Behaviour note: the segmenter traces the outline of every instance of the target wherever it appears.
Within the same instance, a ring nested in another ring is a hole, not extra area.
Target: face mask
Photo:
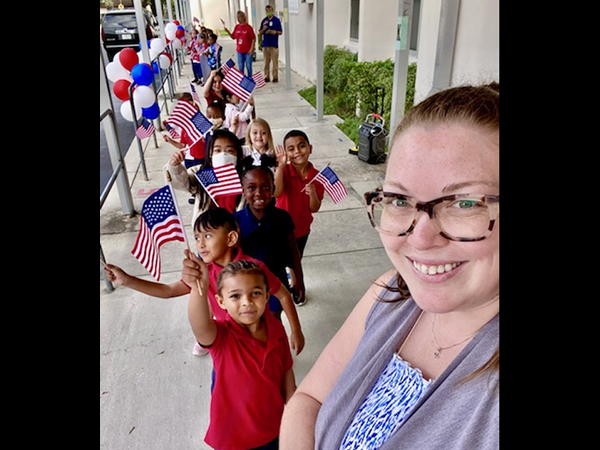
[[[273,16],[273,12],[267,12],[266,14],[268,18],[271,18]]]
[[[224,152],[220,152],[212,155],[212,163],[213,167],[219,167],[227,164],[230,163],[235,165],[237,161],[237,157],[236,156],[229,153]]]

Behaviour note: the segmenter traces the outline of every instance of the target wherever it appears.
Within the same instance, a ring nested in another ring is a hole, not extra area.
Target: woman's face
[[[441,235],[426,212],[418,213],[415,229],[407,236],[397,237],[381,234],[381,238],[390,259],[407,284],[413,297],[422,309],[437,313],[471,310],[496,304],[499,298],[499,215],[496,220],[492,234],[482,241],[470,242],[451,241]],[[476,194],[499,195],[499,146],[498,135],[472,126],[453,124],[446,124],[426,127],[415,125],[405,131],[393,144],[388,161],[383,190],[409,196],[420,202],[425,202],[453,194]]]

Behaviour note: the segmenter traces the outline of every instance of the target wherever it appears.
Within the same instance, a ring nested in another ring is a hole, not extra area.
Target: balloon
[[[168,40],[172,41],[176,39],[176,28],[175,30],[171,29],[169,30],[165,29],[165,35],[168,39]]]
[[[157,119],[160,115],[160,108],[156,102],[147,108],[142,108],[142,113],[145,118],[152,120]]]
[[[182,41],[176,38],[172,41],[173,48],[177,50],[182,48]]]
[[[159,64],[161,68],[165,70],[169,68],[171,64],[171,60],[167,54],[165,53],[161,53],[158,58]]]
[[[131,75],[133,79],[137,84],[142,85],[147,85],[151,84],[154,78],[153,70],[148,64],[144,63],[138,63],[133,67],[131,71]]]
[[[133,117],[131,109],[131,102],[128,100],[122,103],[120,109],[121,116],[125,119],[130,122],[133,122]],[[134,104],[135,111],[136,115],[137,118],[141,117],[142,113],[142,108]]]
[[[150,41],[150,48],[157,54],[159,54],[164,51],[164,50],[166,46],[164,41],[160,38],[155,38]]]
[[[125,48],[119,52],[119,62],[121,63],[122,67],[131,72],[132,67],[139,62],[137,54],[132,48]]]
[[[153,61],[152,63],[153,71],[154,73],[158,74],[160,71],[159,65],[157,61]]]
[[[180,26],[180,22],[178,20],[174,20],[173,23],[178,26]]]
[[[180,39],[183,39],[185,36],[185,31],[182,26],[181,28],[178,28],[175,34],[176,37]]]
[[[156,101],[156,97],[153,89],[147,86],[137,86],[132,94],[133,98],[134,104],[139,106],[142,108],[146,108],[151,106]]]
[[[134,81],[133,80],[128,70],[121,66],[119,62],[117,57],[115,57],[112,62],[106,65],[105,70],[107,78],[112,82],[116,82],[121,79],[125,79],[127,80]]]
[[[115,82],[113,86],[113,92],[120,100],[125,101],[129,100],[130,96],[129,95],[129,88],[132,83],[128,80],[124,79],[120,79]]]

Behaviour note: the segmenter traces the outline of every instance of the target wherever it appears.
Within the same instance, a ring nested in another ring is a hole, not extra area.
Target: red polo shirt
[[[215,379],[210,408],[210,422],[204,441],[213,448],[224,450],[240,450],[258,447],[267,444],[278,436],[284,405],[282,390],[284,375],[294,366],[286,333],[283,324],[270,314],[264,313],[262,319],[266,322],[268,339],[266,344],[252,337],[250,333],[227,315],[225,321],[216,321],[217,327],[216,339],[209,350],[212,358],[215,372]]]
[[[308,235],[313,221],[313,214],[309,208],[310,198],[305,192],[301,192],[304,187],[319,173],[309,161],[309,169],[307,177],[302,179],[290,162],[284,168],[284,190],[279,197],[276,198],[276,207],[286,210],[291,216],[295,225],[294,236],[298,238]],[[324,194],[324,188],[320,183],[312,182],[316,187],[317,197],[322,201]]]

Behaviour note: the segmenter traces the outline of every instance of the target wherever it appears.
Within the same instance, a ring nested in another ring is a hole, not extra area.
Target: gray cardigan
[[[499,314],[484,326],[440,376],[434,381],[396,432],[381,446],[380,450],[414,449],[425,450],[490,450],[499,448],[499,374],[487,372],[466,383],[459,383],[460,379],[482,366],[494,353],[499,343]],[[317,418],[315,434],[316,450],[337,450],[346,431],[356,412],[394,353],[419,316],[420,308],[410,299],[405,302],[386,303],[376,302],[367,316],[365,333],[349,363],[323,404]]]

